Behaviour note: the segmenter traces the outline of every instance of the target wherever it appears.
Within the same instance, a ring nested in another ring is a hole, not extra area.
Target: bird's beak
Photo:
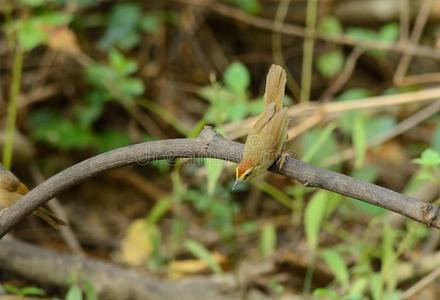
[[[233,185],[232,190],[236,190],[234,189],[239,186],[243,181],[244,180],[238,179],[237,178]]]

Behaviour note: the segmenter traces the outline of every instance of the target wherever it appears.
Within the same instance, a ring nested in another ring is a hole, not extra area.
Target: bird
[[[8,170],[0,163],[0,211],[7,208],[11,206],[19,199],[29,192],[29,190],[26,185],[19,180],[13,173]],[[56,216],[52,212],[47,209],[43,207],[40,207],[32,213],[46,222],[55,229],[59,229],[59,227],[66,224],[65,222]]]
[[[287,138],[288,120],[287,107],[283,107],[282,101],[284,96],[284,92],[287,79],[285,70],[280,66],[272,64],[267,74],[264,98],[264,109],[257,119],[247,136],[242,157],[236,168],[236,179],[232,189],[234,190],[239,184],[263,173],[276,161],[280,169],[285,161],[284,151]]]

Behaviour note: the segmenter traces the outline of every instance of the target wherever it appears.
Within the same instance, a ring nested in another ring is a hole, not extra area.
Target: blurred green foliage
[[[222,160],[206,159],[197,163],[185,165],[182,161],[154,162],[163,179],[170,172],[171,186],[169,194],[154,204],[142,219],[153,250],[145,265],[152,270],[159,270],[173,260],[181,249],[207,264],[212,271],[219,274],[224,272],[207,246],[189,236],[188,229],[194,220],[189,220],[181,209],[183,205],[198,217],[198,227],[215,232],[219,238],[219,244],[230,247],[231,256],[236,255],[239,234],[253,236],[259,258],[270,257],[285,240],[285,230],[270,220],[249,220],[243,207],[249,199],[240,200],[252,188],[278,202],[268,209],[262,204],[256,214],[264,218],[283,213],[291,216],[312,254],[312,259],[321,260],[334,276],[334,281],[313,291],[313,296],[318,299],[398,299],[399,291],[393,275],[404,253],[415,248],[428,234],[428,228],[408,220],[405,229],[395,229],[385,225],[386,210],[360,201],[326,191],[297,185],[291,182],[280,184],[263,183],[243,184],[234,195],[230,190],[233,175]],[[42,0],[19,0],[20,4],[25,6],[28,14],[5,26],[5,33],[16,33],[17,41],[28,54],[40,51],[39,47],[48,46],[50,33],[47,29],[66,26],[78,31],[79,37],[98,28],[97,38],[88,45],[96,59],[89,58],[81,73],[86,89],[78,101],[62,105],[42,105],[30,111],[26,124],[34,141],[58,151],[82,151],[103,152],[136,142],[121,123],[113,122],[114,116],[108,116],[109,107],[116,106],[126,119],[133,118],[133,111],[142,108],[160,118],[161,122],[175,130],[174,134],[194,138],[206,122],[218,127],[260,113],[263,108],[262,99],[252,97],[256,94],[251,82],[251,72],[244,63],[233,60],[218,77],[211,76],[211,82],[196,87],[194,92],[203,102],[203,111],[190,127],[156,101],[146,99],[148,84],[135,54],[145,37],[152,38],[168,26],[175,29],[181,25],[181,11],[172,9],[146,11],[141,1],[118,2],[106,11],[81,14],[68,13],[62,6],[69,4],[67,0],[51,1],[51,6]],[[373,113],[366,110],[349,111],[311,128],[292,144],[301,160],[337,171],[346,171],[353,177],[372,183],[380,180],[380,170],[375,164],[365,164],[372,141],[396,127],[398,120],[391,112]],[[395,23],[382,24],[377,30],[360,27],[345,27],[337,18],[329,16],[320,20],[317,28],[321,34],[334,37],[344,33],[357,40],[393,42],[399,38],[399,26]],[[409,181],[407,189],[429,181],[439,183],[440,153],[440,119],[436,116],[430,148],[419,145],[414,152],[419,158],[412,160],[418,170]],[[343,46],[331,45],[316,53],[315,66],[320,78],[331,83],[344,69],[347,54]],[[418,86],[400,87],[381,90],[353,84],[338,93],[334,100],[348,105],[375,95],[398,93],[418,89]],[[72,281],[65,300],[98,299],[91,283],[80,283]],[[261,13],[262,5],[259,0],[229,0],[230,4],[248,14],[257,15]],[[9,293],[26,296],[40,296],[45,293],[40,288],[4,286]],[[388,54],[378,50],[370,50],[365,53],[374,61],[385,62]],[[365,228],[354,233],[346,229],[358,222],[359,216],[366,216]],[[282,294],[285,286],[276,280],[271,280],[267,287],[276,294]],[[353,148],[352,164],[346,163],[341,155],[344,150]],[[97,0],[79,0],[75,3],[82,8],[96,4]],[[161,222],[169,217],[171,230],[164,234]],[[144,134],[138,139],[151,141],[157,138]],[[198,179],[186,182],[185,177]],[[163,252],[163,243],[170,247]],[[331,235],[332,242],[323,239]],[[284,103],[292,104],[287,96]]]

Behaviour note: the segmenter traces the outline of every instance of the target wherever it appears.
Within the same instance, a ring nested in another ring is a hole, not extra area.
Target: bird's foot
[[[289,158],[289,153],[282,153],[278,158],[276,162],[276,164],[278,168],[278,170],[281,170],[287,160],[288,156]]]
[[[0,209],[0,218],[2,218],[4,214],[5,214],[8,209],[9,208],[2,208],[4,209]]]

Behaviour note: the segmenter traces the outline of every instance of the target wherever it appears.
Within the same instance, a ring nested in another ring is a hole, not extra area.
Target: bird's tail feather
[[[282,106],[282,100],[284,96],[285,87],[287,79],[286,78],[286,73],[284,69],[280,66],[276,65],[272,65],[269,70],[266,80],[266,85],[264,97],[264,104],[266,108],[273,102],[275,102],[275,111],[281,110]]]
[[[59,227],[66,224],[64,221],[59,218],[53,213],[47,209],[43,207],[41,207],[36,210],[32,213],[42,219],[55,229],[59,229]]]

